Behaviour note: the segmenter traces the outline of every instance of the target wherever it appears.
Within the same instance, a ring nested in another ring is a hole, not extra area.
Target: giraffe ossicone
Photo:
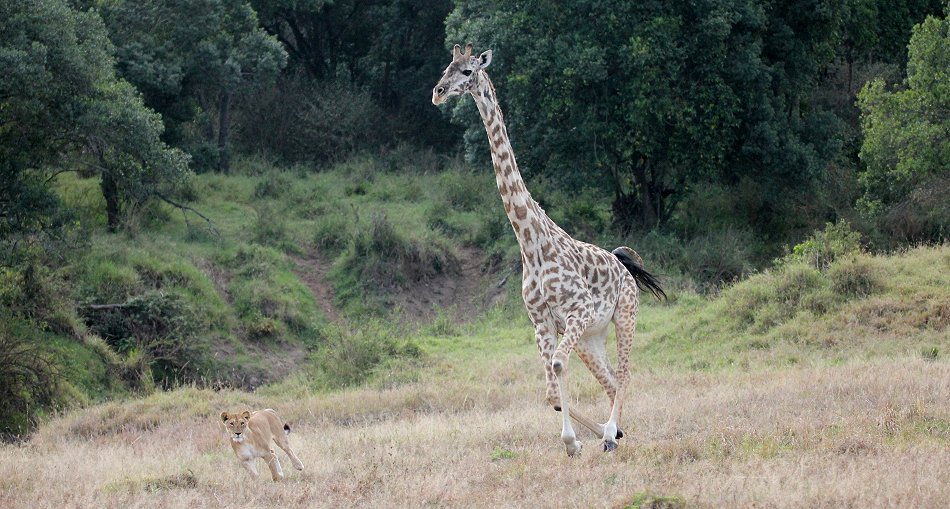
[[[573,429],[572,418],[602,438],[604,451],[614,451],[623,432],[619,428],[624,392],[629,379],[629,356],[633,343],[640,288],[648,289],[658,298],[665,297],[657,279],[644,269],[639,255],[629,247],[619,247],[612,252],[574,239],[549,218],[527,190],[517,166],[494,88],[485,70],[491,62],[492,52],[488,50],[476,56],[472,54],[472,43],[467,43],[464,53],[459,45],[454,45],[452,61],[433,90],[432,102],[437,106],[452,97],[468,93],[474,98],[488,136],[496,182],[506,212],[519,244],[522,260],[522,294],[527,312],[534,326],[536,339],[545,372],[547,402],[562,413],[562,438],[569,456],[577,455],[583,446]],[[566,382],[570,355],[575,351],[607,393],[611,408],[607,423],[601,424],[570,408]],[[618,367],[616,373],[608,362],[606,344],[608,328],[612,322],[617,331]]]

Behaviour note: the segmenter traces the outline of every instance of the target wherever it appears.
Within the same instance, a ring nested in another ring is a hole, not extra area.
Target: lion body
[[[298,470],[303,470],[303,464],[290,447],[287,436],[290,430],[289,426],[283,423],[274,410],[266,409],[261,411],[237,413],[222,412],[221,417],[225,427],[229,433],[230,440],[233,451],[242,464],[254,479],[258,477],[256,462],[257,458],[264,459],[267,463],[274,481],[280,481],[283,477],[283,473],[278,457],[271,445],[272,441],[287,453],[294,467]]]

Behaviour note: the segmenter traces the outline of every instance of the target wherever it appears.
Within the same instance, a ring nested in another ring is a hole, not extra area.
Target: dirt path
[[[331,267],[331,263],[323,258],[315,249],[310,249],[305,256],[290,256],[295,266],[295,273],[300,279],[311,291],[318,306],[327,316],[332,321],[336,321],[339,315],[334,305],[335,294],[332,285],[328,282],[327,275]]]

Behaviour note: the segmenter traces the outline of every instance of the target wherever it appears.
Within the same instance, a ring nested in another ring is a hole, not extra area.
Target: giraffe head
[[[472,90],[476,82],[479,72],[490,64],[492,56],[492,51],[488,50],[477,56],[472,56],[472,44],[468,42],[463,53],[459,45],[455,45],[453,51],[453,60],[445,70],[442,77],[433,90],[432,102],[436,105],[444,103],[448,98],[459,95]]]

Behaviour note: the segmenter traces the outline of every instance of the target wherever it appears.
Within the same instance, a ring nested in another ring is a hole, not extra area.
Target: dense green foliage
[[[510,129],[518,134],[515,147],[529,174],[543,174],[567,180],[570,185],[593,180],[614,196],[614,212],[621,223],[651,226],[672,220],[679,206],[689,207],[688,196],[714,182],[726,187],[720,192],[742,195],[735,201],[741,215],[758,230],[782,232],[795,224],[786,211],[807,196],[839,146],[836,120],[808,99],[819,70],[832,59],[841,15],[837,2],[802,2],[772,3],[736,1],[679,3],[661,2],[580,2],[561,9],[555,5],[499,3],[487,10],[479,3],[461,3],[450,19],[454,39],[471,39],[495,49],[497,67],[492,69],[511,106]]]
[[[255,10],[244,0],[180,0],[176,1],[101,1],[102,12],[117,50],[117,68],[122,75],[142,91],[149,106],[160,112],[174,129],[170,136],[174,142],[191,147],[203,167],[215,166],[224,171],[229,169],[231,106],[240,95],[273,79],[285,62],[286,54],[274,37],[269,35],[259,26]],[[198,144],[186,131],[189,127],[203,133],[204,144]]]
[[[900,89],[891,91],[882,79],[877,79],[868,83],[859,95],[865,136],[860,154],[867,168],[860,176],[866,189],[863,204],[872,215],[880,219],[888,232],[905,241],[936,240],[946,237],[950,211],[947,192],[950,187],[950,14],[943,19],[929,17],[915,28],[908,49],[909,57],[906,82]]]

